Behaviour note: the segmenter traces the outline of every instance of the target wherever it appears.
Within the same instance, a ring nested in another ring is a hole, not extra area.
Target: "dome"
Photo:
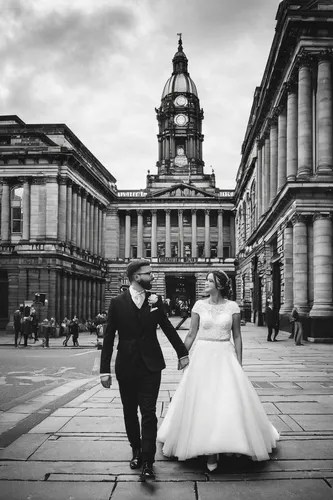
[[[189,93],[193,94],[198,97],[196,86],[192,79],[190,77],[188,73],[178,73],[172,75],[167,81],[164,87],[162,94],[162,99],[169,94],[176,92],[185,93]]]

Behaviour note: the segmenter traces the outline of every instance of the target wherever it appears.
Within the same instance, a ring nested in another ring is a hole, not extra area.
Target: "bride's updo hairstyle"
[[[229,298],[231,294],[231,281],[228,276],[224,271],[217,270],[213,270],[208,274],[212,274],[216,287],[220,292],[223,298]]]

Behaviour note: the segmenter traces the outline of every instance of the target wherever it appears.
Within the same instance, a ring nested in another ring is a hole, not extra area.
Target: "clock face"
[[[184,155],[184,148],[182,147],[177,147],[177,155]]]
[[[175,123],[180,126],[185,126],[188,120],[187,116],[183,114],[177,114],[174,119]]]
[[[188,101],[186,97],[182,95],[178,95],[180,96],[177,96],[174,102],[176,106],[186,106]]]

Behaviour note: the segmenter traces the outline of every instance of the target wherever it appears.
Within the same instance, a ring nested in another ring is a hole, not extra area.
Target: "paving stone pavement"
[[[157,500],[222,500],[226,499],[249,500],[267,499],[318,500],[333,500],[333,345],[307,344],[302,347],[295,346],[286,333],[280,332],[278,342],[266,342],[266,329],[248,324],[242,328],[244,345],[244,368],[257,391],[272,422],[281,434],[281,439],[269,462],[255,463],[245,458],[221,457],[218,469],[213,473],[206,472],[204,461],[200,458],[181,463],[163,457],[159,445],[156,458],[156,481],[147,484],[139,482],[139,471],[130,470],[128,464],[131,455],[124,428],[120,398],[115,377],[111,390],[102,389],[98,377],[77,381],[72,387],[67,384],[55,391],[10,411],[0,414],[0,433],[9,425],[14,426],[33,411],[43,411],[52,399],[68,394],[80,384],[85,390],[45,418],[37,425],[0,451],[0,500],[17,500],[137,500],[153,498]],[[176,354],[161,332],[160,337],[167,364],[163,374],[157,409],[159,420],[163,418],[181,375],[176,369]],[[187,332],[185,327],[178,332],[184,338]]]

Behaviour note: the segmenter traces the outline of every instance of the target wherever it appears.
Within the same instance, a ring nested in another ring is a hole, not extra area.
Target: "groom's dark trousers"
[[[151,307],[148,303],[149,291],[140,310],[133,302],[128,290],[111,300],[108,316],[108,322],[103,343],[100,373],[110,373],[110,366],[116,330],[118,333],[118,350],[115,367],[123,408],[125,424],[128,439],[133,449],[142,449],[142,461],[154,462],[156,447],[157,421],[156,412],[156,405],[161,379],[161,371],[166,367],[156,333],[158,323],[176,351],[179,358],[187,355],[188,353],[180,338],[164,312],[161,297],[158,298],[158,302]],[[141,433],[138,415],[138,408],[140,408],[141,418]]]

